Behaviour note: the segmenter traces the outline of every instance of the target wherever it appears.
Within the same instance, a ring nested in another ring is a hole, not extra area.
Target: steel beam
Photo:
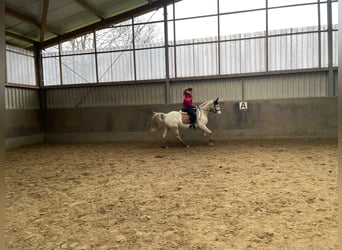
[[[27,42],[33,44],[37,42],[37,41],[34,40],[24,36],[20,35],[17,34],[10,31],[6,31],[5,34],[6,36],[11,37],[16,39],[21,40],[25,42]]]
[[[335,96],[335,86],[334,82],[333,63],[333,48],[332,21],[332,2],[333,1],[329,0],[327,2],[327,19],[328,31],[327,35],[328,55],[328,96]]]
[[[342,232],[342,1],[338,1],[338,23],[339,27],[338,50],[339,65],[338,72],[338,114],[338,156],[339,156],[338,163],[338,176],[337,180],[338,190],[338,215],[339,221],[338,236],[339,234],[338,240],[339,250],[342,250],[342,236],[341,238]]]
[[[39,91],[39,98],[40,110],[39,108],[40,114],[40,123],[44,133],[46,132],[46,112],[47,108],[46,103],[46,90],[43,88],[44,84],[43,66],[42,55],[42,50],[39,44],[34,47],[35,49],[35,63],[36,83],[37,87],[38,85]]]
[[[44,38],[46,26],[47,14],[48,12],[49,0],[45,0],[43,1],[42,16],[41,24],[40,35],[40,40],[38,41],[43,42],[44,40]]]
[[[5,157],[5,127],[4,129],[5,123],[5,85],[6,77],[5,79],[6,67],[5,61],[6,59],[5,32],[5,6],[4,1],[0,1],[0,58],[1,56],[0,65],[0,180],[0,207],[1,211],[4,211],[4,187],[5,189],[4,182],[5,184],[4,178],[5,172],[4,168],[5,164],[4,165]],[[5,224],[4,213],[2,212],[0,216],[0,226],[1,230],[0,235],[0,249],[5,249],[4,230]]]
[[[166,104],[170,104],[170,85],[169,66],[169,55],[168,36],[168,31],[167,10],[167,6],[165,3],[164,8],[164,32],[165,50],[165,100]]]

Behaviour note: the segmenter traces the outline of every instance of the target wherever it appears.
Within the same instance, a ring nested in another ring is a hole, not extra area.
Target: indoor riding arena
[[[138,250],[142,249],[227,250],[338,250],[338,84],[338,0],[248,0],[240,1],[206,0],[6,0],[1,3],[1,35],[6,43],[1,46],[3,95],[5,159],[4,207],[5,215],[4,237],[6,250]],[[188,91],[196,114],[195,128],[190,128],[186,112],[181,113]]]

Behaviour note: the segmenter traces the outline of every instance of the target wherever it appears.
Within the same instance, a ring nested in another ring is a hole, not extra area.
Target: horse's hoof
[[[207,145],[211,146],[215,145],[211,142]]]
[[[185,146],[188,148],[191,146],[187,145]]]

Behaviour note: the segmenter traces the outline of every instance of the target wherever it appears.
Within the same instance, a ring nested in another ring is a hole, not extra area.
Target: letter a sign
[[[239,102],[239,109],[242,110],[247,110],[247,102]]]

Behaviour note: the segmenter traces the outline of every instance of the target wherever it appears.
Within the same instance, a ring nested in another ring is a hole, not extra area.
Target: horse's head
[[[221,114],[220,106],[218,101],[219,99],[219,97],[218,97],[214,100],[208,100],[205,102],[199,105],[199,109],[202,110],[204,110],[208,112],[213,110],[213,112],[217,114]]]
[[[213,106],[214,112],[214,113],[221,114],[221,112],[219,102],[219,97],[217,97],[213,102],[214,108]]]

